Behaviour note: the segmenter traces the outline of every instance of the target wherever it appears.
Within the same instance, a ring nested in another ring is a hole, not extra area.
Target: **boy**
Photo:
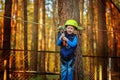
[[[60,55],[61,67],[60,65],[61,71],[61,80],[72,80],[73,78],[73,71],[74,67],[75,55],[74,53],[77,46],[78,39],[77,38],[75,34],[74,35],[74,31],[78,29],[78,24],[75,20],[69,19],[71,20],[67,20],[65,24],[66,31],[64,33],[60,33],[58,36],[57,45],[60,46]]]

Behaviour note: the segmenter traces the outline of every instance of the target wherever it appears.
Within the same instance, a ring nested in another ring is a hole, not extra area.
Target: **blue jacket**
[[[62,45],[63,41],[64,40],[60,40],[59,36],[60,38],[61,34],[58,35],[57,45],[60,46],[60,55],[65,58],[67,58],[72,55],[74,55],[75,50],[77,46],[77,40],[78,42],[76,35],[74,34],[67,34],[67,32],[65,32],[65,37],[69,38],[68,39],[68,43],[67,41],[68,46],[64,46]]]

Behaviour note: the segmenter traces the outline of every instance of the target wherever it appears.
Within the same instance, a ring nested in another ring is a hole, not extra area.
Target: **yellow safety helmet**
[[[77,21],[76,21],[72,19],[68,20],[67,20],[65,24],[65,26],[70,25],[74,27],[78,30],[83,30],[83,28],[78,26],[78,25]]]

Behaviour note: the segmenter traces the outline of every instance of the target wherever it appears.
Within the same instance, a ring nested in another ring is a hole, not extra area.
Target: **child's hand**
[[[60,40],[64,39],[62,38],[66,36],[65,35],[63,32],[60,37]]]

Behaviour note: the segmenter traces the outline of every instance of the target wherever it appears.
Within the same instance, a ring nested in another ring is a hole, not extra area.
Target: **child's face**
[[[68,34],[72,34],[74,32],[75,28],[72,26],[68,26],[67,25],[66,30]]]

